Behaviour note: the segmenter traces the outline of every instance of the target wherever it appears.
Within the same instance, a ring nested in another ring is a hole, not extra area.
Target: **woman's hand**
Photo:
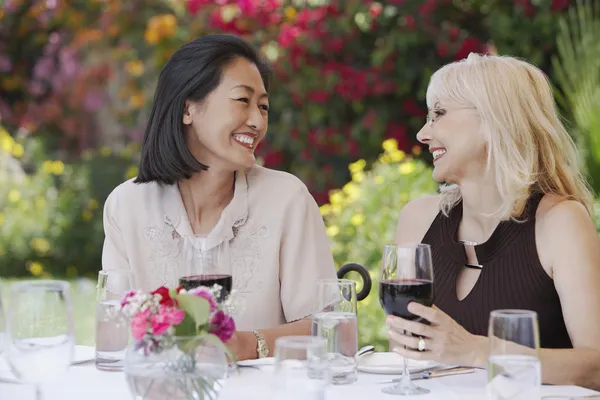
[[[470,366],[484,368],[487,355],[487,337],[472,335],[449,316],[435,306],[429,307],[413,302],[408,305],[408,312],[423,318],[431,323],[430,325],[393,316],[389,316],[387,320],[390,327],[388,332],[390,340],[397,345],[391,350],[410,359],[423,360],[432,360],[449,365]],[[424,351],[418,351],[420,337],[423,337],[425,345]]]
[[[252,332],[236,331],[233,335],[225,344],[234,355],[236,359],[236,361],[240,361],[250,359],[255,359],[257,356],[257,340],[255,336]]]

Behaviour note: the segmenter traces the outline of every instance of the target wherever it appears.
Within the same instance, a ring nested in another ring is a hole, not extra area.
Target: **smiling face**
[[[256,65],[244,58],[238,58],[223,68],[220,83],[214,91],[210,93],[202,103],[187,100],[183,118],[188,147],[197,160],[213,169],[234,171],[243,168],[250,168],[255,164],[254,150],[265,135],[268,127],[268,98],[264,83]]]
[[[481,121],[474,107],[470,107],[449,101],[437,101],[429,111],[428,120],[417,135],[417,139],[422,143],[427,145],[434,158],[433,178],[438,182],[453,183],[459,183],[462,179],[482,176],[486,163],[486,146],[481,127]]]

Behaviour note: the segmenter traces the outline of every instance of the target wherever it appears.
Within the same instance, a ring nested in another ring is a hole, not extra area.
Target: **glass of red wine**
[[[380,302],[386,314],[395,316],[410,320],[414,320],[426,323],[417,316],[407,311],[409,302],[417,302],[430,307],[433,302],[433,281],[432,260],[430,246],[426,244],[416,244],[414,245],[386,245],[384,249],[379,292]],[[381,389],[384,393],[398,395],[410,395],[427,394],[429,390],[415,385],[411,380],[409,372],[407,359],[404,357],[404,368],[401,380],[393,386]]]
[[[179,286],[186,290],[190,290],[200,286],[211,288],[215,283],[221,287],[219,295],[216,300],[221,303],[228,297],[232,290],[232,285],[233,281],[231,271],[231,266],[227,258],[223,253],[227,250],[222,246],[218,246],[206,251],[195,251],[191,260],[190,259],[191,271],[193,274],[179,278]]]

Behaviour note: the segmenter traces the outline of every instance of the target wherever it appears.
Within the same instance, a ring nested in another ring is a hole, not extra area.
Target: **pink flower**
[[[166,311],[165,310],[167,322],[168,321],[171,325],[179,325],[183,320],[185,316],[185,312],[183,310],[176,308],[172,308]]]
[[[145,335],[147,330],[148,324],[148,318],[150,311],[146,309],[145,311],[137,314],[132,318],[131,323],[131,327],[132,335],[135,340],[140,341]]]
[[[121,302],[121,307],[123,307],[128,304],[129,304],[129,299],[135,295],[136,293],[134,290],[127,292],[124,296]]]
[[[209,302],[210,306],[210,312],[212,313],[216,310],[217,306],[216,302],[212,294],[207,288],[203,287],[198,287],[188,291],[188,293],[201,297],[205,299]]]
[[[224,343],[228,341],[232,336],[235,331],[235,323],[233,319],[222,311],[218,311],[214,316],[211,322],[212,328],[210,332],[218,337]]]

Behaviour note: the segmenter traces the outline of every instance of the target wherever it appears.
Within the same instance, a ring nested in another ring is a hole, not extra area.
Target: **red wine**
[[[417,320],[421,318],[407,311],[407,307],[410,302],[417,302],[427,306],[431,306],[433,302],[433,282],[429,280],[417,279],[397,279],[381,281],[380,286],[380,302],[386,314],[400,317],[412,320]]]
[[[220,285],[222,289],[218,300],[219,302],[225,299],[231,291],[232,285],[232,275],[216,274],[207,274],[205,275],[196,275],[183,277],[179,279],[179,285],[184,289],[189,290],[200,286],[211,287],[215,284]]]

